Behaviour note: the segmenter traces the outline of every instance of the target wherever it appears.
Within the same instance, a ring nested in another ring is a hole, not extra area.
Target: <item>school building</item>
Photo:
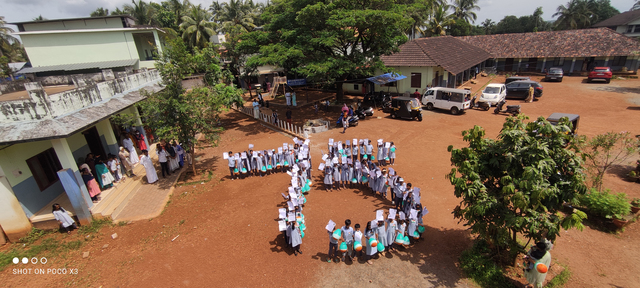
[[[78,77],[70,89],[59,91],[59,86],[42,86],[40,82],[29,82],[24,84],[24,89],[0,95],[0,228],[9,240],[13,242],[26,235],[34,225],[41,221],[52,221],[51,206],[54,202],[69,203],[65,208],[83,224],[91,219],[92,202],[78,169],[88,153],[105,156],[109,153],[117,155],[120,144],[118,127],[110,121],[111,116],[118,114],[130,114],[135,121],[135,128],[145,134],[139,114],[134,104],[147,98],[142,91],[155,92],[162,89],[160,76],[157,70],[142,69],[129,73],[122,73],[117,78],[111,70],[103,71],[103,79],[99,81]]]

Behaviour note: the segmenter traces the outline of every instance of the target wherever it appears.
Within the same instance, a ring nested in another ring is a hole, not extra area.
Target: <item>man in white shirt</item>
[[[169,153],[164,149],[162,145],[158,144],[157,144],[156,148],[156,152],[158,156],[159,161],[161,165],[161,169],[163,178],[166,178],[165,173],[166,171],[166,175],[169,177],[170,173],[168,165],[168,161]]]

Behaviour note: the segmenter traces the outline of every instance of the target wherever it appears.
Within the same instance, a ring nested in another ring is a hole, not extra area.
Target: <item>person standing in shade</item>
[[[287,106],[291,106],[291,94],[288,89],[286,93],[285,92],[286,104]]]
[[[293,91],[292,96],[292,106],[297,106],[297,99],[295,91]]]
[[[524,287],[529,288],[542,288],[545,279],[551,262],[551,255],[549,251],[551,248],[546,242],[542,241],[537,243],[534,247],[533,246],[526,257],[525,255],[525,262],[526,266],[524,274],[529,284]],[[541,271],[545,272],[538,271],[537,267],[539,264],[543,264],[545,269]]]
[[[89,171],[87,168],[83,168],[82,170],[81,168],[81,175],[82,177],[89,194],[93,202],[93,203],[97,203],[99,199],[98,195],[102,192],[101,191],[94,177]]]
[[[420,93],[418,90],[417,88],[413,94],[413,98],[419,99],[421,94]]]
[[[150,184],[154,183],[159,180],[158,179],[157,173],[154,166],[152,161],[148,154],[148,152],[146,149],[141,151],[143,154],[140,159],[140,163],[144,166],[147,178],[148,183]],[[166,160],[166,155],[165,158]]]
[[[291,109],[287,109],[286,114],[286,118],[288,123],[291,124],[292,118],[292,113]]]
[[[132,165],[129,159],[129,153],[121,146],[119,149],[119,155],[120,161],[123,167],[124,174],[131,177],[136,176],[133,172],[132,167]]]
[[[165,178],[171,174],[169,170],[168,162],[168,158],[170,157],[169,153],[165,150],[163,146],[159,144],[158,143],[156,147],[156,151],[161,167],[161,169],[163,178]],[[165,175],[166,172],[166,177]]]
[[[122,141],[123,145],[128,151],[130,155],[129,157],[131,165],[136,165],[139,161],[135,146],[134,145],[132,141],[129,137],[128,134],[124,134],[124,138]]]

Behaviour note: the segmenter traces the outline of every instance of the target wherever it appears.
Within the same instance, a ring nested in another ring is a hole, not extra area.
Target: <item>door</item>
[[[506,58],[505,63],[505,70],[503,71],[513,71],[513,63],[514,59],[512,58]]]
[[[81,133],[83,134],[91,152],[95,156],[96,156],[100,155],[102,160],[106,162],[106,154],[101,141],[100,136],[95,126]]]
[[[538,58],[529,58],[528,61],[528,70],[526,71],[536,71],[537,66]]]

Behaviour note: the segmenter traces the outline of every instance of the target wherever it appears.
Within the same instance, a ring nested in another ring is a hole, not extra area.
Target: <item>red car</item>
[[[595,67],[588,75],[588,82],[592,82],[594,80],[603,80],[607,83],[610,83],[612,76],[611,68],[609,67]]]

